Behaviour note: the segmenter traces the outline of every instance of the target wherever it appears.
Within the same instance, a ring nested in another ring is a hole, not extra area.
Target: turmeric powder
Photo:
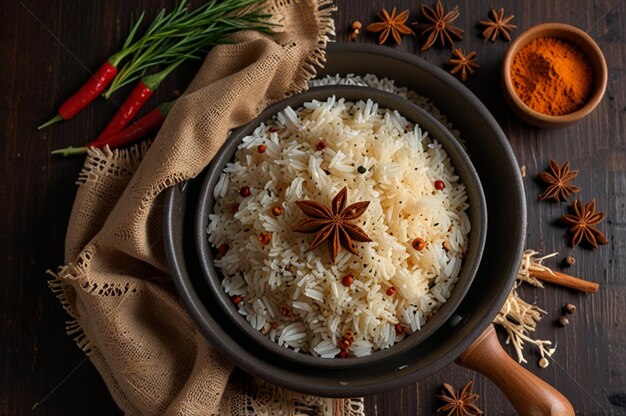
[[[555,38],[538,38],[521,49],[515,56],[510,70],[513,86],[518,97],[531,108],[538,112],[554,116],[569,114],[581,108],[589,98],[593,85],[593,70],[588,60],[575,46]]]

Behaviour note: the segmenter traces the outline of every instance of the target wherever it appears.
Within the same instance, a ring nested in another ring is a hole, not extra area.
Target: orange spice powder
[[[571,44],[554,38],[539,38],[524,47],[515,55],[511,68],[511,78],[516,93],[520,99],[535,111],[550,115],[563,115],[571,113],[581,108],[589,98],[593,85],[593,70],[587,58]]]

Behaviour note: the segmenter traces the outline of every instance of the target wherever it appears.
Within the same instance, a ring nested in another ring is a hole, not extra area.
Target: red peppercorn
[[[435,189],[440,190],[446,189],[445,188],[445,183],[441,180],[436,180],[434,183],[434,185]]]
[[[282,306],[280,309],[281,314],[286,317],[290,317],[292,313],[290,308],[285,306]]]
[[[340,354],[339,352],[339,357],[342,358],[346,358],[348,355],[348,351],[345,349],[341,349]]]
[[[418,251],[422,251],[426,246],[426,242],[424,239],[420,238],[417,238],[413,240],[412,245],[413,248]]]
[[[399,324],[395,324],[394,328],[395,328],[396,335],[402,335],[405,331],[404,327],[398,323]]]
[[[386,294],[389,296],[393,296],[395,294],[396,290],[396,288],[392,286],[393,287],[389,287],[386,291]]]
[[[231,208],[231,212],[234,213],[238,212],[239,208],[239,204],[237,203],[233,203],[230,208]]]
[[[268,130],[268,131],[273,133],[278,131],[278,128],[275,126],[270,126]]]
[[[258,242],[259,240],[260,244],[265,246],[269,244],[271,241],[271,234],[267,232],[263,231],[265,232],[261,232],[258,237]]]
[[[278,216],[282,214],[283,210],[284,209],[280,206],[276,206],[272,208],[272,213],[274,216]]]
[[[276,322],[271,322],[271,327],[272,329],[276,329],[278,327],[278,323]]]
[[[244,186],[240,188],[239,194],[243,197],[247,197],[251,194],[249,186]]]
[[[323,150],[324,149],[328,146],[327,141],[326,143],[323,139],[316,144],[316,150],[319,151]]]
[[[221,244],[218,249],[220,256],[224,256],[228,251],[230,247],[229,246],[228,244]]]
[[[347,330],[344,335],[344,337],[351,345],[354,341],[354,335],[351,330]]]
[[[348,339],[344,338],[342,338],[338,340],[338,345],[340,349],[345,350],[343,349],[347,349],[350,347],[351,343]]]
[[[267,146],[263,144],[262,144],[258,146],[257,149],[259,153],[263,153],[267,150]]]
[[[243,299],[241,296],[233,296],[231,299],[234,304],[236,305],[240,303]]]
[[[351,286],[354,280],[353,276],[350,274],[346,274],[342,279],[342,284],[346,287],[347,287]]]

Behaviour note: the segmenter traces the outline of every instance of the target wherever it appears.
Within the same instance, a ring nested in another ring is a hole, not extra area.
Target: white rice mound
[[[326,358],[335,357],[341,352],[337,342],[349,332],[354,338],[348,354],[359,357],[390,346],[421,328],[427,320],[449,297],[457,279],[467,245],[470,226],[466,193],[444,149],[424,131],[395,111],[380,108],[370,100],[353,103],[332,97],[324,102],[313,101],[296,110],[288,107],[244,139],[231,163],[227,164],[214,190],[216,201],[208,226],[209,240],[213,247],[228,246],[228,251],[214,262],[224,275],[222,285],[227,295],[242,297],[237,309],[252,326],[279,344],[295,350]],[[309,247],[314,235],[292,232],[295,225],[306,217],[294,202],[300,200],[314,200],[329,206],[332,199],[344,187],[348,188],[348,205],[360,201],[371,201],[364,215],[351,222],[362,228],[373,241],[356,245],[360,255],[353,255],[342,248],[333,264],[327,242],[309,252]],[[417,236],[428,242],[425,249],[418,251],[411,246]],[[262,246],[258,237],[263,231],[271,235],[271,243]],[[341,283],[346,273],[355,276],[349,288]],[[242,197],[238,191],[244,186],[250,187],[250,196]],[[433,183],[438,180],[445,182],[445,190],[436,190]],[[328,147],[318,151],[315,147],[323,139]],[[281,215],[273,216],[272,207],[282,207]],[[404,329],[400,335],[395,334],[397,323]],[[389,287],[396,288],[394,295],[386,295]],[[258,152],[258,145],[266,145],[266,152]],[[363,175],[357,171],[361,166],[367,170]]]

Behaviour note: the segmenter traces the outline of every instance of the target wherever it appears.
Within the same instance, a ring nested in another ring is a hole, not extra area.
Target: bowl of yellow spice
[[[545,128],[563,127],[576,123],[592,112],[599,104],[604,94],[607,83],[607,65],[601,50],[592,38],[582,30],[566,24],[554,23],[546,23],[532,27],[521,34],[509,47],[504,57],[502,75],[504,94],[509,105],[519,118],[535,126]]]

